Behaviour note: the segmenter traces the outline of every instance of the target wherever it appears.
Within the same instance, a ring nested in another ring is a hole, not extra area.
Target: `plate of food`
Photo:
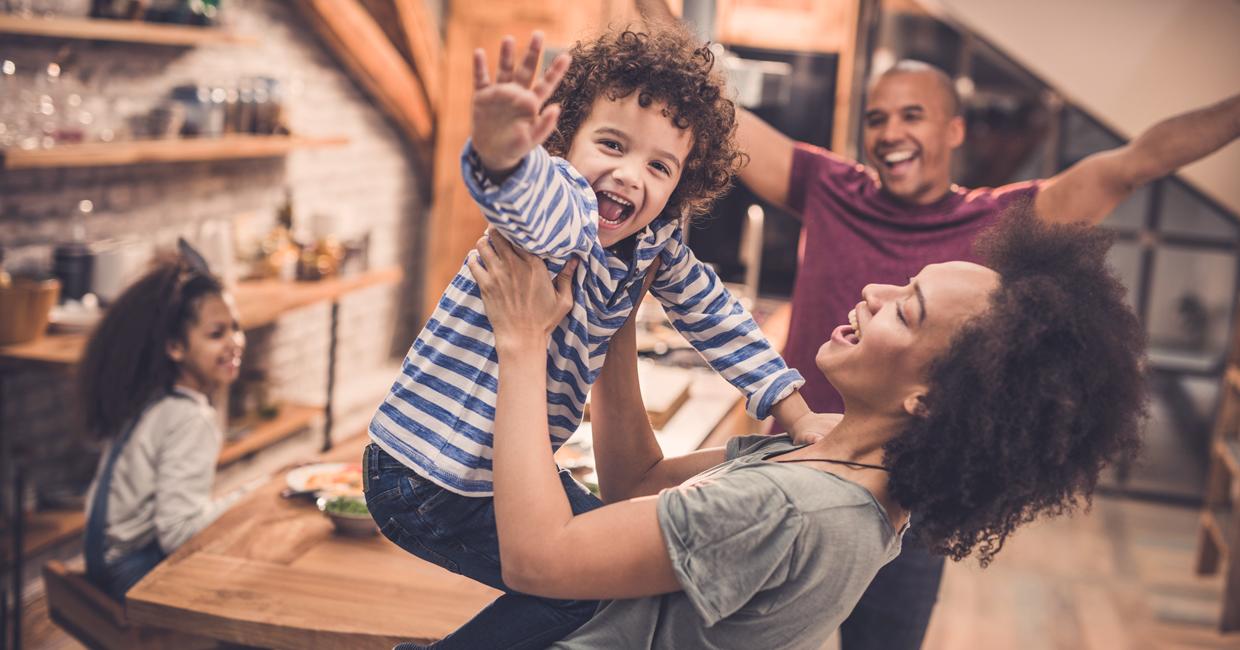
[[[362,469],[358,463],[319,463],[295,468],[287,474],[286,481],[290,491],[302,493],[310,492],[320,496],[362,496],[363,490]]]

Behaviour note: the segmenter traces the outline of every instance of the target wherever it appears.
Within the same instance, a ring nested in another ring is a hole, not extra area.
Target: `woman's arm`
[[[697,474],[724,461],[724,448],[716,447],[669,459],[665,458],[655,437],[641,396],[637,365],[635,317],[631,317],[610,341],[606,360],[591,393],[591,415],[595,459],[601,495],[609,503],[637,497],[657,494],[661,489],[677,485]]]
[[[513,589],[540,596],[576,599],[632,598],[680,590],[659,526],[655,497],[624,501],[575,517],[560,483],[547,439],[546,352],[550,332],[572,305],[566,282],[571,266],[556,279],[557,291],[553,291],[544,266],[537,258],[519,255],[505,240],[493,235],[490,242],[479,240],[479,254],[466,260],[477,280],[496,336],[496,347],[499,357],[499,389],[495,419],[493,465],[494,500],[504,582]]]

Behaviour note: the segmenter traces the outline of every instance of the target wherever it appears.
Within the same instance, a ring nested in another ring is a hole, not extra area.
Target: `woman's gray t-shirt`
[[[878,570],[898,555],[903,531],[894,531],[882,506],[863,487],[811,466],[768,461],[767,457],[796,448],[787,435],[742,437],[732,440],[727,447],[727,461],[659,494],[658,518],[672,564],[683,591],[652,597],[604,602],[595,616],[573,635],[551,647],[563,650],[603,648],[802,648],[817,650],[850,612]]]

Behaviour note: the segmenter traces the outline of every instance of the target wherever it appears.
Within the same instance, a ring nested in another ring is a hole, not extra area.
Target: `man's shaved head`
[[[942,92],[943,107],[947,115],[953,116],[960,115],[962,111],[962,100],[952,79],[940,68],[931,64],[911,59],[902,59],[874,79],[871,88],[889,76],[904,74],[924,74],[932,77]]]
[[[951,78],[938,68],[924,62],[903,60],[877,77],[869,88],[865,104],[863,138],[868,161],[876,169],[885,191],[906,202],[925,205],[938,200],[951,188],[951,153],[963,143],[965,126],[961,114],[961,102]]]

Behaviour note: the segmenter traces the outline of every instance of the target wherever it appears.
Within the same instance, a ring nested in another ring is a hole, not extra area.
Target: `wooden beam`
[[[417,79],[412,70],[375,20],[357,0],[305,0],[291,3],[300,8],[311,25],[356,81],[399,128],[425,162],[430,160],[434,127],[433,114]]]
[[[405,38],[405,46],[408,50],[425,95],[432,111],[438,114],[439,98],[442,92],[441,81],[441,54],[443,47],[439,32],[427,11],[423,0],[393,0],[397,16]]]
[[[836,81],[836,96],[831,150],[850,159],[858,154],[859,117],[863,114],[862,102],[868,67],[869,24],[877,18],[879,0],[849,0],[844,11],[844,23],[848,28],[843,37],[838,55]]]
[[[379,25],[412,69],[416,69],[414,65],[412,55],[408,48],[408,44],[399,20],[393,0],[360,0],[363,6]]]

